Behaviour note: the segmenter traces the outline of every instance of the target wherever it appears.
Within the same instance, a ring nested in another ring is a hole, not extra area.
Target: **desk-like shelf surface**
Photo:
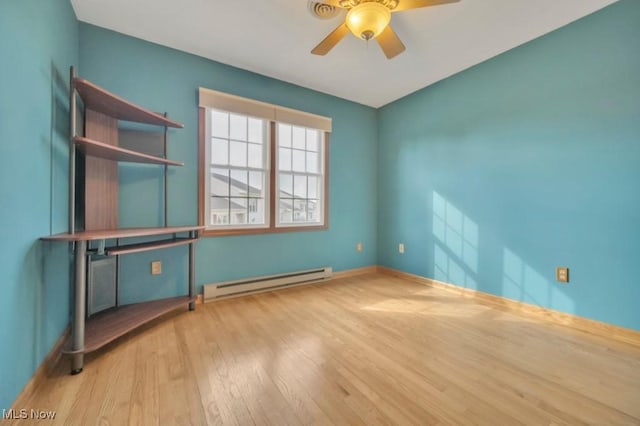
[[[195,302],[195,297],[181,296],[127,305],[101,312],[86,321],[85,326],[85,344],[83,350],[73,351],[69,342],[62,351],[67,354],[92,352],[104,346],[138,327],[159,317],[182,306],[186,307],[190,303]]]
[[[84,231],[71,234],[67,233],[53,235],[40,238],[46,241],[92,241],[112,239],[153,236],[169,234],[203,230],[205,226],[176,226],[174,227],[140,228],[126,228],[106,230]]]
[[[73,80],[73,85],[84,102],[85,107],[102,113],[120,120],[136,122],[148,124],[178,128],[185,127],[180,123],[169,119],[160,114],[154,112],[139,106],[124,99],[110,92],[91,82],[81,78],[75,77]]]
[[[134,151],[107,144],[87,138],[77,136],[73,138],[80,151],[87,155],[111,160],[115,161],[165,165],[182,166],[185,164],[183,163]]]
[[[148,243],[133,244],[121,247],[112,247],[105,249],[105,255],[110,256],[137,253],[151,250],[155,250],[172,247],[194,243],[198,240],[195,238],[176,238],[168,240],[147,242]]]

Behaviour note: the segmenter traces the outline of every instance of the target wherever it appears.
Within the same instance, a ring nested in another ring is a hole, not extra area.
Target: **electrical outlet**
[[[154,275],[160,275],[162,272],[162,262],[160,261],[152,261],[151,264],[151,274]]]
[[[556,280],[559,282],[569,283],[569,268],[567,267],[557,267],[556,270]]]
[[[362,252],[363,248],[363,246],[361,242],[359,242],[356,244],[356,248],[357,252]]]
[[[404,254],[405,250],[405,248],[404,243],[399,243],[398,248],[398,250],[400,254]]]

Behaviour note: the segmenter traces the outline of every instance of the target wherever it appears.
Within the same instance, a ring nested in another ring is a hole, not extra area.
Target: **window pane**
[[[247,167],[247,143],[231,141],[230,144],[230,164],[234,166]]]
[[[297,198],[306,198],[307,196],[307,178],[308,177],[304,176],[295,175],[294,178],[294,197]]]
[[[263,121],[258,119],[250,118],[248,120],[248,139],[250,142],[261,143],[263,142]]]
[[[258,198],[253,198],[248,200],[248,212],[249,218],[248,223],[254,225],[259,225],[265,223],[265,212],[264,205],[265,207],[264,199]]]
[[[263,168],[263,162],[262,155],[263,149],[262,145],[250,143],[248,145],[248,167],[257,168]]]
[[[242,196],[246,197],[248,194],[248,189],[247,185],[248,181],[248,172],[245,170],[231,170],[230,175],[230,196]]]
[[[228,133],[229,118],[229,114],[224,112],[212,111],[212,119],[211,126],[212,136],[217,137],[224,138],[228,138],[229,132]]]
[[[301,172],[305,172],[305,153],[304,151],[296,150],[292,150],[292,170],[295,171]]]
[[[279,208],[279,223],[293,223],[293,200],[289,199],[280,199]]]
[[[306,171],[310,173],[318,173],[319,171],[318,158],[318,154],[314,152],[307,152],[306,155]]]
[[[287,198],[291,198],[293,195],[293,176],[289,174],[280,174],[279,177],[280,197]]]
[[[229,169],[221,169],[215,168],[211,170],[210,191],[211,195],[216,196],[229,196]]]
[[[221,224],[229,224],[229,199],[221,197],[211,197],[210,204],[210,223],[214,225]]]
[[[264,172],[249,171],[249,197],[264,197],[263,188],[264,176]]]
[[[292,126],[275,123],[281,137],[277,142],[281,141],[284,149],[280,157],[280,151],[270,152],[270,123],[264,120],[230,112],[210,110],[207,116],[211,133],[209,141],[210,162],[207,168],[210,174],[207,178],[208,195],[207,225],[215,227],[232,226],[242,228],[268,225],[268,218],[272,214],[277,217],[279,211],[270,212],[269,195],[269,184],[271,177],[269,167],[269,159],[273,154],[280,165],[290,172],[292,158],[291,146],[292,142]],[[290,173],[283,179],[288,191],[284,196],[292,200],[283,204],[285,217],[289,213],[289,224],[293,221],[293,177]]]
[[[291,147],[291,126],[279,123],[278,124],[278,142],[279,146],[286,147]]]
[[[228,165],[228,141],[224,139],[217,139],[212,139],[211,160],[211,164]]]
[[[314,223],[315,222],[320,222],[320,205],[319,200],[314,200],[310,199],[307,203],[307,217],[308,222]]]
[[[230,201],[231,205],[230,207],[231,219],[230,223],[233,225],[240,224],[247,224],[248,215],[247,208],[247,198],[231,198]]]
[[[243,141],[247,141],[247,117],[245,116],[230,114],[230,138]]]
[[[291,149],[285,148],[281,148],[279,149],[279,153],[278,164],[279,170],[283,170],[287,171],[291,170]]]
[[[307,141],[306,149],[309,151],[314,151],[314,152],[318,151],[319,139],[319,133],[317,130],[313,129],[306,129],[306,133]]]
[[[294,200],[294,204],[293,221],[296,222],[306,222],[307,220],[307,205],[306,207],[307,202],[302,200]]]
[[[319,181],[317,177],[313,176],[309,176],[308,179],[308,191],[307,196],[314,199],[319,197],[318,196],[319,190],[318,185]]]
[[[306,146],[305,143],[305,129],[300,127],[296,127],[294,126],[292,130],[293,130],[293,139],[292,137],[293,144],[293,148],[301,149],[304,150]]]

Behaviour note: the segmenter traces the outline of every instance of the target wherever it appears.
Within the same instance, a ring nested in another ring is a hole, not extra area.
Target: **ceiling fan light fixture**
[[[391,17],[391,12],[387,7],[374,1],[368,1],[357,5],[349,10],[346,17],[346,24],[350,31],[357,37],[367,40],[373,39],[379,35],[389,24]]]

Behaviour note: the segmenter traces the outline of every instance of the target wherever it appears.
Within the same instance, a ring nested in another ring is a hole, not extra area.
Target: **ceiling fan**
[[[346,9],[348,11],[344,22],[319,43],[310,53],[318,55],[325,55],[351,31],[354,35],[367,41],[373,39],[377,40],[386,57],[390,59],[403,52],[406,48],[390,25],[391,13],[403,11],[411,9],[457,2],[461,0],[319,0],[324,4],[338,8]]]

